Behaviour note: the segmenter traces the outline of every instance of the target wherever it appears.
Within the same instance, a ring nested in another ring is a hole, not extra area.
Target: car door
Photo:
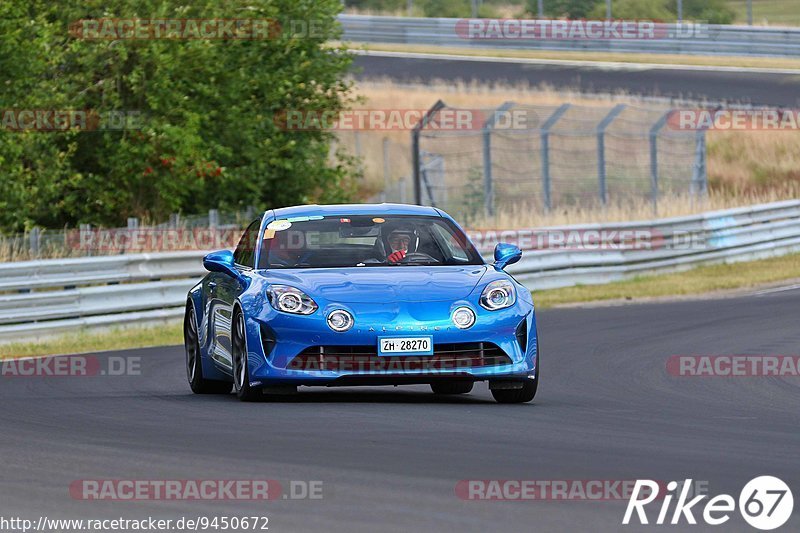
[[[209,314],[211,322],[210,326],[213,333],[213,348],[211,352],[212,359],[227,372],[232,372],[232,356],[231,329],[233,306],[234,302],[241,292],[242,288],[238,281],[228,275],[220,273],[216,273],[209,277],[207,290],[209,295],[210,307]],[[251,223],[245,231],[234,252],[234,261],[236,268],[243,271],[255,268],[255,249],[262,219],[258,218]]]

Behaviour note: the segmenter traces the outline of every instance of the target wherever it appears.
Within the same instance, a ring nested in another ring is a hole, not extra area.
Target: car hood
[[[313,298],[319,297],[329,301],[348,303],[373,303],[385,301],[407,302],[420,301],[452,301],[466,298],[473,290],[487,271],[487,265],[472,265],[468,266],[435,266],[360,267],[352,268],[303,269],[280,270],[276,269],[262,272],[270,283],[291,285],[300,289]]]

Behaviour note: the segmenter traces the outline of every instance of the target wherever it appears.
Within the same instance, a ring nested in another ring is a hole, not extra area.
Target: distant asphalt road
[[[181,346],[99,354],[101,361],[113,356],[141,357],[142,374],[116,377],[0,377],[0,516],[83,518],[269,515],[271,531],[409,532],[413,531],[476,532],[655,531],[654,527],[621,527],[625,502],[547,501],[463,501],[454,492],[459,479],[591,480],[692,479],[706,481],[711,494],[738,494],[747,481],[759,475],[777,475],[795,489],[795,513],[785,530],[800,528],[800,378],[752,377],[746,378],[676,377],[666,373],[666,359],[673,354],[798,354],[800,290],[727,299],[540,311],[543,367],[542,384],[534,404],[496,405],[483,383],[468,397],[436,398],[427,387],[393,388],[302,389],[296,398],[276,403],[242,404],[231,396],[194,396],[187,387]],[[256,479],[323,481],[323,499],[294,501],[83,501],[70,497],[69,483],[82,479]],[[736,512],[728,523],[713,531],[753,531]],[[707,531],[707,526],[688,527],[685,522],[674,531]]]
[[[415,82],[427,83],[433,80],[515,84],[527,83],[534,87],[545,84],[557,89],[573,89],[589,93],[610,93],[623,92],[643,96],[788,107],[800,106],[800,75],[783,72],[759,72],[670,68],[649,68],[645,66],[626,66],[617,63],[612,67],[540,64],[529,62],[499,62],[475,60],[387,57],[369,55],[355,57],[353,70],[357,79],[389,78],[398,82],[410,83]]]

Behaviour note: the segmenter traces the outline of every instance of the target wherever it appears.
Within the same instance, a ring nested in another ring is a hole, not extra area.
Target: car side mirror
[[[219,272],[227,275],[241,282],[242,276],[238,269],[235,267],[233,253],[229,250],[221,250],[207,254],[203,260],[203,265],[205,269],[211,272]]]
[[[522,251],[517,246],[506,243],[498,243],[495,248],[494,253],[494,257],[495,261],[494,266],[499,269],[505,269],[506,266],[518,262],[522,256]]]

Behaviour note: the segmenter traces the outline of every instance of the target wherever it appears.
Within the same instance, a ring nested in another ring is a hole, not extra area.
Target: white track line
[[[635,71],[658,70],[676,70],[685,71],[751,73],[800,75],[800,69],[783,69],[748,67],[665,64],[661,64],[576,60],[543,59],[462,55],[450,54],[400,52],[350,49],[354,54],[366,56],[462,61],[550,65],[589,68],[600,70],[618,71],[622,70]]]
[[[754,292],[753,294],[758,295],[763,295],[775,293],[783,292],[800,289],[800,284],[793,285],[762,290]]]

